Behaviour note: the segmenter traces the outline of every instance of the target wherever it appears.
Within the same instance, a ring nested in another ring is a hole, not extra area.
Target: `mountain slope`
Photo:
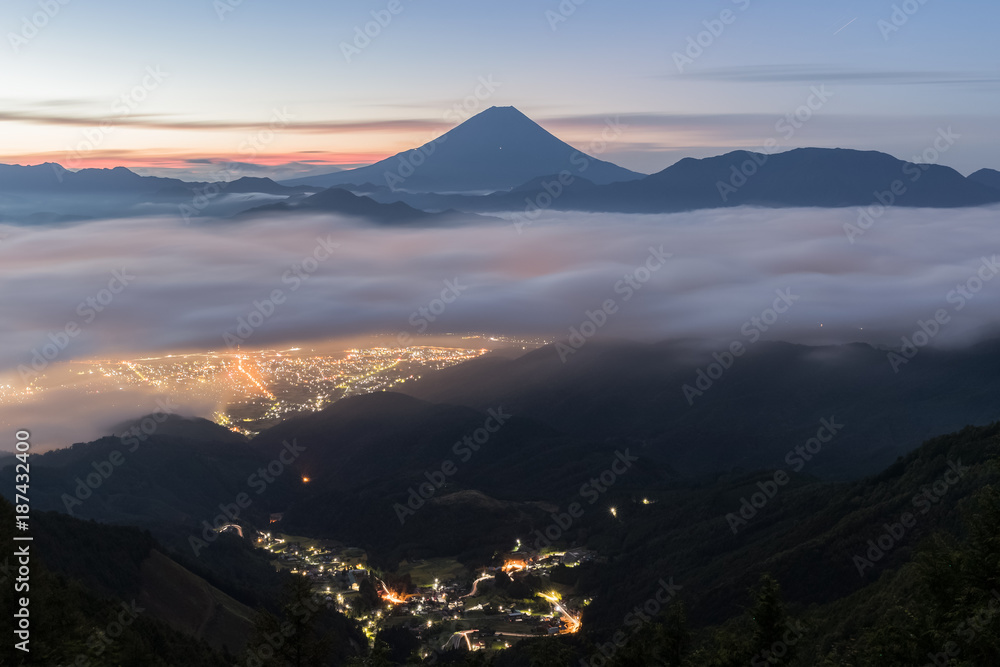
[[[993,665],[1000,654],[1000,618],[995,612],[1000,594],[1000,567],[998,563],[1000,423],[934,438],[874,477],[847,484],[823,483],[796,474],[783,486],[772,473],[721,479],[676,489],[648,489],[652,503],[619,501],[616,517],[583,517],[586,545],[609,555],[608,564],[585,564],[563,574],[575,582],[576,594],[593,596],[583,615],[584,641],[566,638],[562,664],[577,664],[613,641],[623,650],[610,653],[609,667],[656,664],[690,667],[757,664],[806,666],[895,667],[928,664]],[[676,585],[670,611],[641,616],[640,611],[664,580]],[[521,665],[531,649],[528,641],[507,651],[501,665]],[[769,483],[777,489],[764,501],[745,511],[742,504]],[[760,606],[762,574],[773,579],[771,604]],[[767,637],[767,622],[775,620],[776,636]],[[745,520],[732,530],[735,513],[744,512]],[[949,662],[944,650],[962,660]],[[780,652],[782,660],[767,660]]]
[[[304,449],[295,465],[312,481],[302,486],[285,512],[283,530],[313,534],[335,534],[341,539],[381,554],[410,557],[487,555],[545,517],[545,502],[575,492],[593,473],[609,466],[620,443],[564,435],[540,423],[508,412],[500,403],[480,411],[452,405],[437,405],[389,392],[346,398],[317,413],[292,418],[260,434],[250,443],[265,458],[273,457],[291,437]],[[398,516],[398,506],[406,506],[413,490],[433,479],[436,491],[413,512]],[[669,471],[650,462],[642,470],[636,469],[622,488],[665,478]],[[479,430],[480,441],[468,441]],[[488,436],[483,427],[497,427]]]
[[[27,661],[15,661],[10,664],[153,664],[227,665],[225,650],[240,651],[252,633],[251,609],[233,600],[161,553],[149,535],[132,528],[106,526],[58,514],[31,511],[31,573],[30,578],[32,649]],[[186,591],[196,589],[211,596],[217,603],[199,610],[202,620],[209,620],[197,629],[190,624],[198,617],[179,602]],[[13,522],[13,509],[6,499],[0,498],[0,517]],[[12,609],[13,586],[4,586],[0,598],[6,609]],[[173,592],[164,596],[164,582]]]
[[[186,545],[186,532],[219,514],[219,503],[229,501],[241,492],[249,492],[256,501],[240,514],[263,525],[273,502],[277,503],[291,484],[291,475],[280,478],[260,495],[255,494],[256,470],[270,462],[247,444],[243,438],[205,420],[185,420],[174,416],[148,437],[139,429],[119,436],[108,436],[90,443],[78,443],[69,448],[51,451],[32,457],[32,468],[41,472],[32,479],[33,508],[71,513],[80,518],[141,526],[153,530],[158,539],[169,541],[173,530],[179,531]],[[12,480],[13,468],[8,466],[0,477]]]
[[[418,148],[403,152],[369,166],[330,174],[284,181],[285,185],[320,185],[326,187],[351,184],[358,186],[369,183],[401,190],[419,192],[457,192],[506,190],[522,184],[534,178],[567,170],[577,173],[585,163],[587,178],[599,184],[642,178],[640,174],[586,155],[552,135],[513,107],[490,107],[436,139]]]
[[[1000,171],[992,169],[984,168],[975,172],[968,177],[969,180],[986,186],[996,190],[1000,190]]]
[[[709,474],[732,469],[753,469],[780,464],[789,450],[814,436],[822,418],[834,417],[846,425],[835,447],[811,464],[810,471],[821,476],[848,478],[877,471],[931,436],[1000,419],[994,396],[1000,391],[1000,340],[954,351],[925,350],[894,374],[885,352],[862,344],[822,347],[758,342],[709,385],[701,377],[715,360],[711,352],[676,343],[650,344],[589,342],[564,362],[552,345],[512,360],[484,358],[449,368],[407,385],[400,390],[424,400],[481,408],[502,404],[515,414],[542,422],[570,436],[598,439],[610,437],[631,438],[643,443],[641,455],[690,474]],[[702,393],[685,395],[685,384]]]

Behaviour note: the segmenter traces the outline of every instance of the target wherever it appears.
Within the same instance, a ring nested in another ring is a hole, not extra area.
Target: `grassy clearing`
[[[456,560],[448,558],[435,558],[414,563],[410,562],[401,563],[397,573],[401,575],[409,574],[414,584],[421,587],[428,587],[433,585],[435,578],[443,583],[452,579],[463,579],[469,576],[468,570]]]

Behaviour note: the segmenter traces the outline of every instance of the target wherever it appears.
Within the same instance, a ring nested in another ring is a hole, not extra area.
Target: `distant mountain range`
[[[110,193],[119,195],[134,194],[164,194],[192,196],[213,182],[189,182],[178,179],[150,176],[141,176],[126,168],[97,169],[93,168],[70,171],[55,163],[44,163],[40,165],[26,166],[0,164],[0,193],[22,193],[41,192],[47,194],[62,193]],[[225,191],[238,193],[257,192],[288,196],[294,194],[317,191],[315,187],[291,187],[279,184],[268,178],[244,177],[216,185],[224,185]]]
[[[805,148],[769,155],[741,150],[706,159],[685,158],[664,170],[638,180],[601,185],[591,182],[586,176],[570,172],[538,178],[510,191],[477,197],[454,195],[403,194],[383,188],[372,189],[368,195],[382,202],[403,201],[421,208],[453,208],[469,211],[519,211],[531,214],[541,210],[631,213],[664,213],[739,206],[782,207],[842,207],[880,205],[941,208],[987,205],[1000,202],[1000,187],[990,187],[1000,173],[985,169],[967,178],[947,166],[910,163],[880,152],[842,149]]]
[[[280,185],[268,178],[244,177],[225,182],[189,182],[178,179],[138,175],[127,168],[67,170],[54,162],[31,166],[0,165],[0,222],[19,224],[38,224],[82,221],[95,218],[158,215],[179,215],[187,218],[196,217],[229,216],[251,207],[317,191],[316,187]]]
[[[327,213],[368,219],[381,224],[435,224],[460,220],[456,212],[534,212],[545,210],[626,213],[665,213],[740,206],[779,207],[845,207],[883,205],[942,208],[988,205],[1000,202],[1000,171],[984,168],[967,177],[946,166],[908,162],[880,152],[822,148],[801,148],[773,154],[738,151],[703,159],[686,158],[648,177],[587,155],[555,137],[513,107],[493,107],[476,115],[435,140],[365,167],[277,183],[270,179],[246,177],[223,183],[187,182],[172,178],[144,177],[124,168],[70,171],[53,162],[35,166],[0,165],[0,222],[39,224],[105,217],[160,215],[207,218],[231,217],[248,211],[279,215],[296,212]]]
[[[418,209],[400,201],[380,203],[371,198],[355,194],[346,189],[331,187],[309,196],[291,197],[284,201],[259,206],[240,213],[238,219],[250,216],[328,213],[362,219],[372,222],[384,224],[405,224],[409,223],[426,225],[445,224],[469,219],[469,215],[452,210],[437,212],[429,212]]]

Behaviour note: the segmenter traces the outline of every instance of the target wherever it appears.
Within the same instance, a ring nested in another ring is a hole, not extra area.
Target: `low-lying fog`
[[[414,229],[363,226],[329,217],[301,217],[208,225],[158,218],[117,219],[69,226],[31,227],[0,226],[0,383],[23,389],[25,368],[59,348],[52,362],[186,349],[226,349],[235,339],[250,348],[374,333],[408,334],[477,331],[565,338],[610,300],[612,312],[598,334],[646,340],[689,338],[727,343],[757,332],[762,338],[808,343],[868,342],[895,346],[919,329],[918,321],[941,320],[932,345],[960,345],[995,333],[1000,309],[1000,265],[995,263],[1000,239],[1000,207],[972,209],[891,209],[858,225],[859,209],[731,209],[648,216],[553,213],[519,229],[503,221],[448,228]],[[136,402],[113,396],[76,397],[70,392],[41,394],[33,404],[0,405],[0,428],[19,428],[24,419],[73,423],[67,444],[94,436],[94,423],[135,416]]]

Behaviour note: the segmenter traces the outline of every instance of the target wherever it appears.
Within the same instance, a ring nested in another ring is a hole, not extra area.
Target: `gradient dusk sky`
[[[262,165],[256,173],[281,177],[365,164],[423,143],[487,106],[514,105],[559,137],[587,151],[608,119],[618,118],[626,129],[601,157],[649,174],[685,156],[705,157],[738,148],[759,148],[771,137],[783,148],[814,146],[876,149],[910,160],[931,146],[939,128],[949,128],[961,138],[940,161],[967,174],[981,167],[1000,168],[1000,44],[995,35],[1000,6],[995,0],[841,0],[714,0],[710,2],[574,0],[388,0],[335,2],[244,0],[7,0],[0,11],[4,42],[0,50],[0,162],[27,164],[56,161],[70,168],[124,165],[145,173],[201,176],[230,160]],[[793,133],[775,128],[779,120],[810,102],[816,107]],[[376,37],[355,43],[356,31],[367,24]],[[279,126],[269,142],[261,131],[271,122]],[[384,19],[376,31],[372,11]],[[689,38],[705,45],[689,50]]]

